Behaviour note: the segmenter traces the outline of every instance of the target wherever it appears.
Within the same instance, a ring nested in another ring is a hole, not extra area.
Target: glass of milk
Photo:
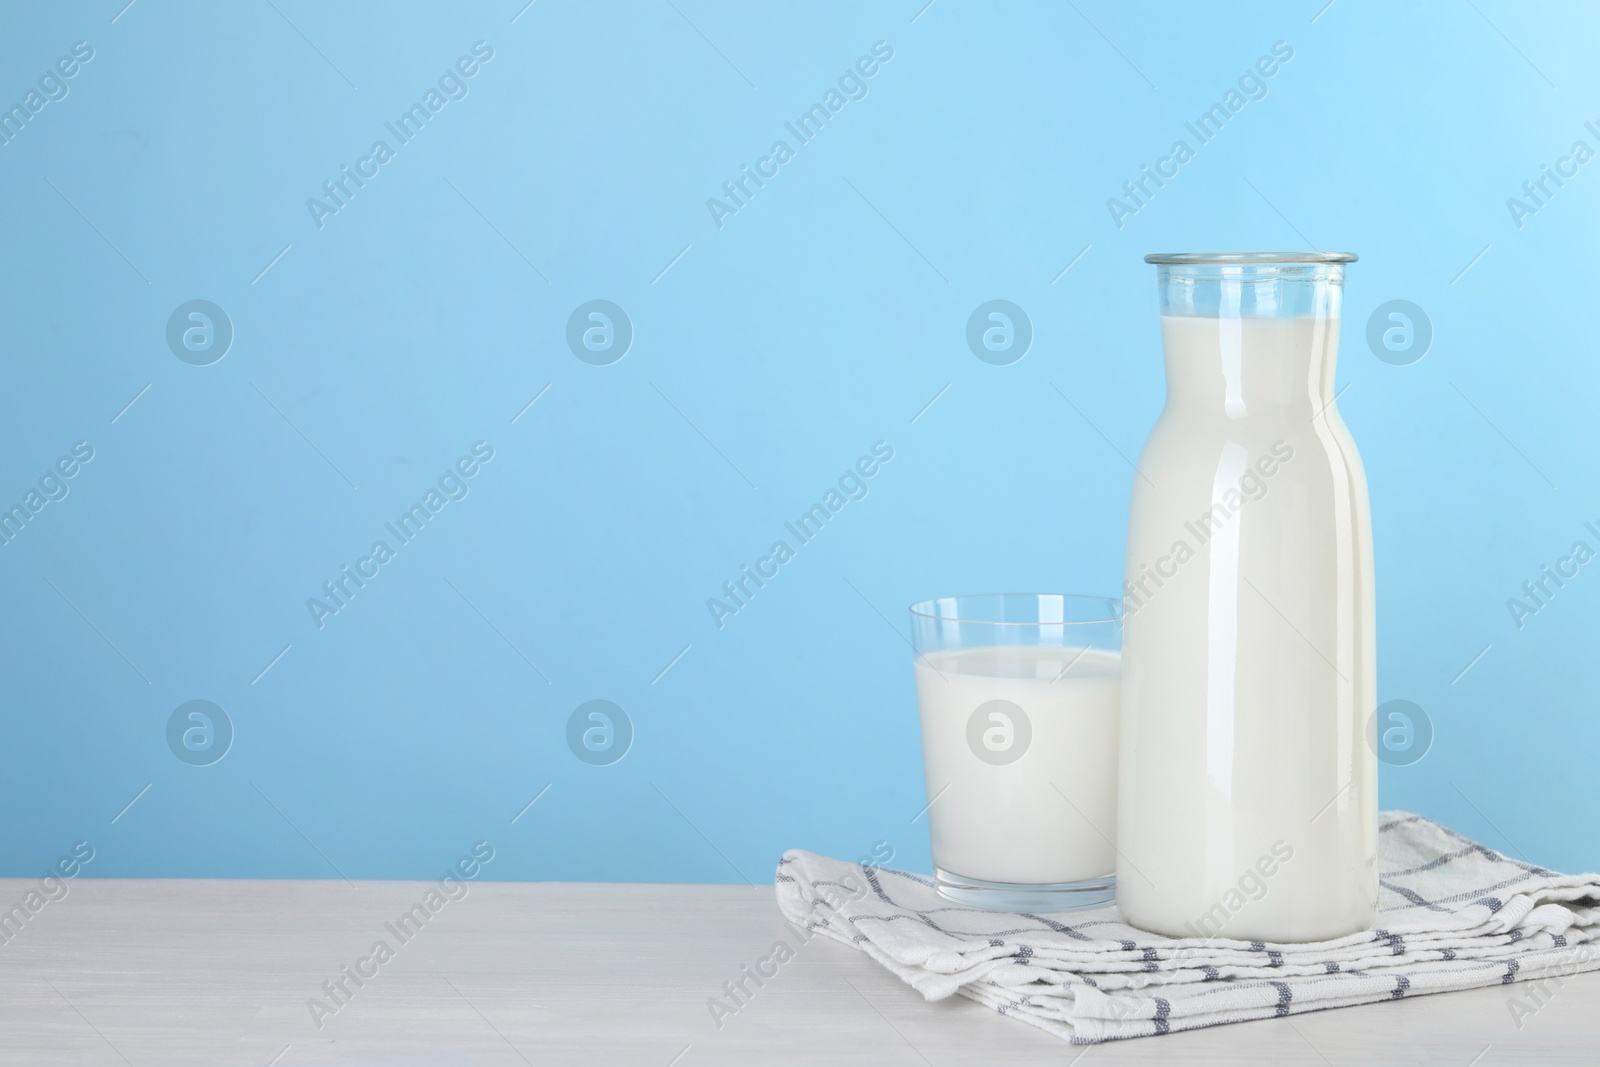
[[[938,893],[954,902],[998,910],[1046,913],[1107,904],[1115,897],[1117,756],[1122,603],[1114,598],[1049,594],[995,594],[937,598],[911,606],[917,692],[924,754],[929,824]]]

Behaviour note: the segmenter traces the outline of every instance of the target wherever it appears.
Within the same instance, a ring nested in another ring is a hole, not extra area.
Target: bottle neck
[[[1161,318],[1169,407],[1237,419],[1267,415],[1278,417],[1299,412],[1309,421],[1330,409],[1334,398],[1334,381],[1340,321],[1336,313],[1272,316],[1245,315],[1227,316],[1172,314],[1165,311]]]

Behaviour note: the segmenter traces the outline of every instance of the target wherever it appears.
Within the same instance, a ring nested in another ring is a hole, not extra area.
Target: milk
[[[1332,401],[1338,320],[1330,317],[1240,318],[1165,315],[1162,319],[1169,401],[1138,462],[1128,542],[1120,764],[1118,904],[1128,922],[1163,934],[1294,942],[1337,936],[1369,927],[1376,910],[1376,759],[1364,732],[1375,705],[1372,545],[1364,469]]]
[[[944,872],[982,881],[1024,884],[1062,883],[1107,876],[1115,869],[1117,729],[1120,656],[1096,649],[1000,645],[932,651],[919,658],[915,666],[934,864]]]

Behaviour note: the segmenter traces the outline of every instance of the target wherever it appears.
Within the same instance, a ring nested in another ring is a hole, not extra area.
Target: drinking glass
[[[924,754],[929,822],[937,892],[954,902],[996,910],[1035,912],[1063,911],[1108,903],[1115,895],[1116,786],[1122,604],[1116,598],[1057,594],[993,594],[935,598],[911,606],[917,692]]]

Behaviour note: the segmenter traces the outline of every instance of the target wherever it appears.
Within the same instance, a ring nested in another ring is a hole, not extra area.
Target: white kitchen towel
[[[1544,985],[1519,1002],[1531,1014],[1555,986],[1545,981],[1600,967],[1600,875],[1564,875],[1509,858],[1418,815],[1396,810],[1380,816],[1380,905],[1376,930],[1312,944],[1276,944],[1213,938],[1169,938],[1124,925],[1114,907],[1050,915],[991,912],[952,904],[937,895],[930,878],[791,850],[781,859],[776,876],[777,901],[786,917],[802,927],[861,949],[932,1001],[957,993],[1081,1044],[1497,984],[1536,980]]]

